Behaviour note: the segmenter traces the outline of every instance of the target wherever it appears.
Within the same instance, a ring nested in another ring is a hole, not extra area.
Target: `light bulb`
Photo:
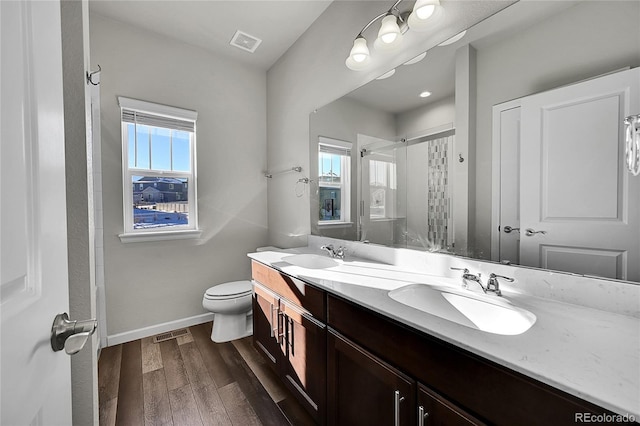
[[[354,41],[354,43],[349,55],[345,63],[348,68],[356,71],[364,69],[370,61],[370,53],[367,44],[366,40],[363,36],[358,36]]]
[[[403,37],[397,22],[397,17],[391,14],[384,17],[382,21],[378,36],[374,43],[374,47],[378,50],[392,50],[401,43]]]
[[[408,19],[408,24],[411,29],[418,31],[427,31],[430,26],[429,22],[439,9],[437,8],[440,4],[439,0],[417,0],[414,6],[413,10]]]
[[[400,34],[400,29],[397,23],[397,18],[393,15],[388,15],[383,18],[380,29],[378,34],[378,38],[382,40],[383,43],[389,44],[393,43],[401,33]]]
[[[368,56],[365,54],[359,53],[361,54],[356,54],[352,55],[352,58],[354,61],[359,63],[365,61]]]
[[[397,34],[395,33],[389,33],[381,36],[381,40],[382,39],[384,43],[388,44],[393,42],[397,38]]]
[[[421,7],[414,11],[419,19],[423,20],[427,19],[432,16],[435,10],[435,5],[431,4],[429,4]]]

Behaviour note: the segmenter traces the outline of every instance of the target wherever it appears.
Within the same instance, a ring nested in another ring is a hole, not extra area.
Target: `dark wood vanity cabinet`
[[[270,361],[270,365],[318,424],[325,424],[326,404],[326,326],[323,322],[325,310],[325,293],[311,287],[301,281],[280,273],[253,261],[254,295],[253,299],[254,321],[254,346]]]
[[[606,414],[606,410],[517,372],[434,337],[424,334],[361,306],[325,292],[259,263],[253,261],[254,297],[254,345],[267,359],[286,384],[319,425],[448,425],[575,425],[577,413]]]
[[[424,384],[419,398],[425,405],[429,394],[442,404],[431,405],[431,411],[441,413],[444,405],[467,419],[468,424],[460,419],[449,420],[442,424],[464,424],[531,425],[575,425],[576,413],[604,414],[608,412],[595,405],[457,347],[434,337],[425,335],[357,305],[328,294],[327,301],[327,323],[330,329],[335,329],[348,338],[417,381]]]
[[[281,360],[279,338],[282,330],[278,316],[278,306],[279,300],[276,294],[259,285],[254,285],[253,308],[253,335],[254,345],[259,352],[263,354],[268,361],[270,366],[277,371],[280,367]]]
[[[413,425],[416,382],[398,370],[382,361],[357,345],[330,329],[327,336],[328,340],[327,421],[329,425],[343,426],[362,425],[383,425],[406,426]]]
[[[398,426],[411,425],[468,426],[485,424],[452,403],[418,382],[330,328],[328,332],[327,401],[327,419],[329,425],[372,425],[376,424]]]

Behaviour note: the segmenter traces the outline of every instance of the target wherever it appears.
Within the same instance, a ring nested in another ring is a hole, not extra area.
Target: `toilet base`
[[[222,343],[250,336],[253,334],[253,318],[252,311],[248,313],[237,314],[233,315],[216,313],[214,316],[211,340],[217,343]]]

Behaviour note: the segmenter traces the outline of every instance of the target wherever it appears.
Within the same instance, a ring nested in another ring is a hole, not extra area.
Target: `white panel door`
[[[640,281],[640,179],[626,172],[624,165],[623,121],[625,116],[640,112],[640,68],[613,74],[535,95],[522,99],[521,116],[521,241],[521,264],[627,280]]]
[[[0,6],[1,32],[1,93],[0,123],[1,131],[1,202],[0,363],[0,425],[71,425],[71,398],[70,357],[63,352],[53,352],[50,341],[51,328],[55,315],[68,310],[68,286],[63,109],[60,8],[59,1],[34,2],[20,1],[1,1]]]

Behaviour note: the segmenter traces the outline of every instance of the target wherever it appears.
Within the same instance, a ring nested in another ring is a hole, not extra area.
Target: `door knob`
[[[70,320],[67,313],[57,314],[54,319],[51,331],[51,345],[54,352],[60,351],[64,348],[67,354],[72,355],[80,351],[88,339],[95,331],[97,327],[97,321],[93,319],[82,321]]]
[[[529,237],[533,236],[536,234],[540,234],[545,235],[546,233],[546,231],[536,231],[530,228],[527,228],[525,231],[525,235]]]
[[[515,231],[519,232],[520,230],[520,228],[515,228],[507,225],[503,228],[505,233],[509,234],[510,233],[513,231]]]

